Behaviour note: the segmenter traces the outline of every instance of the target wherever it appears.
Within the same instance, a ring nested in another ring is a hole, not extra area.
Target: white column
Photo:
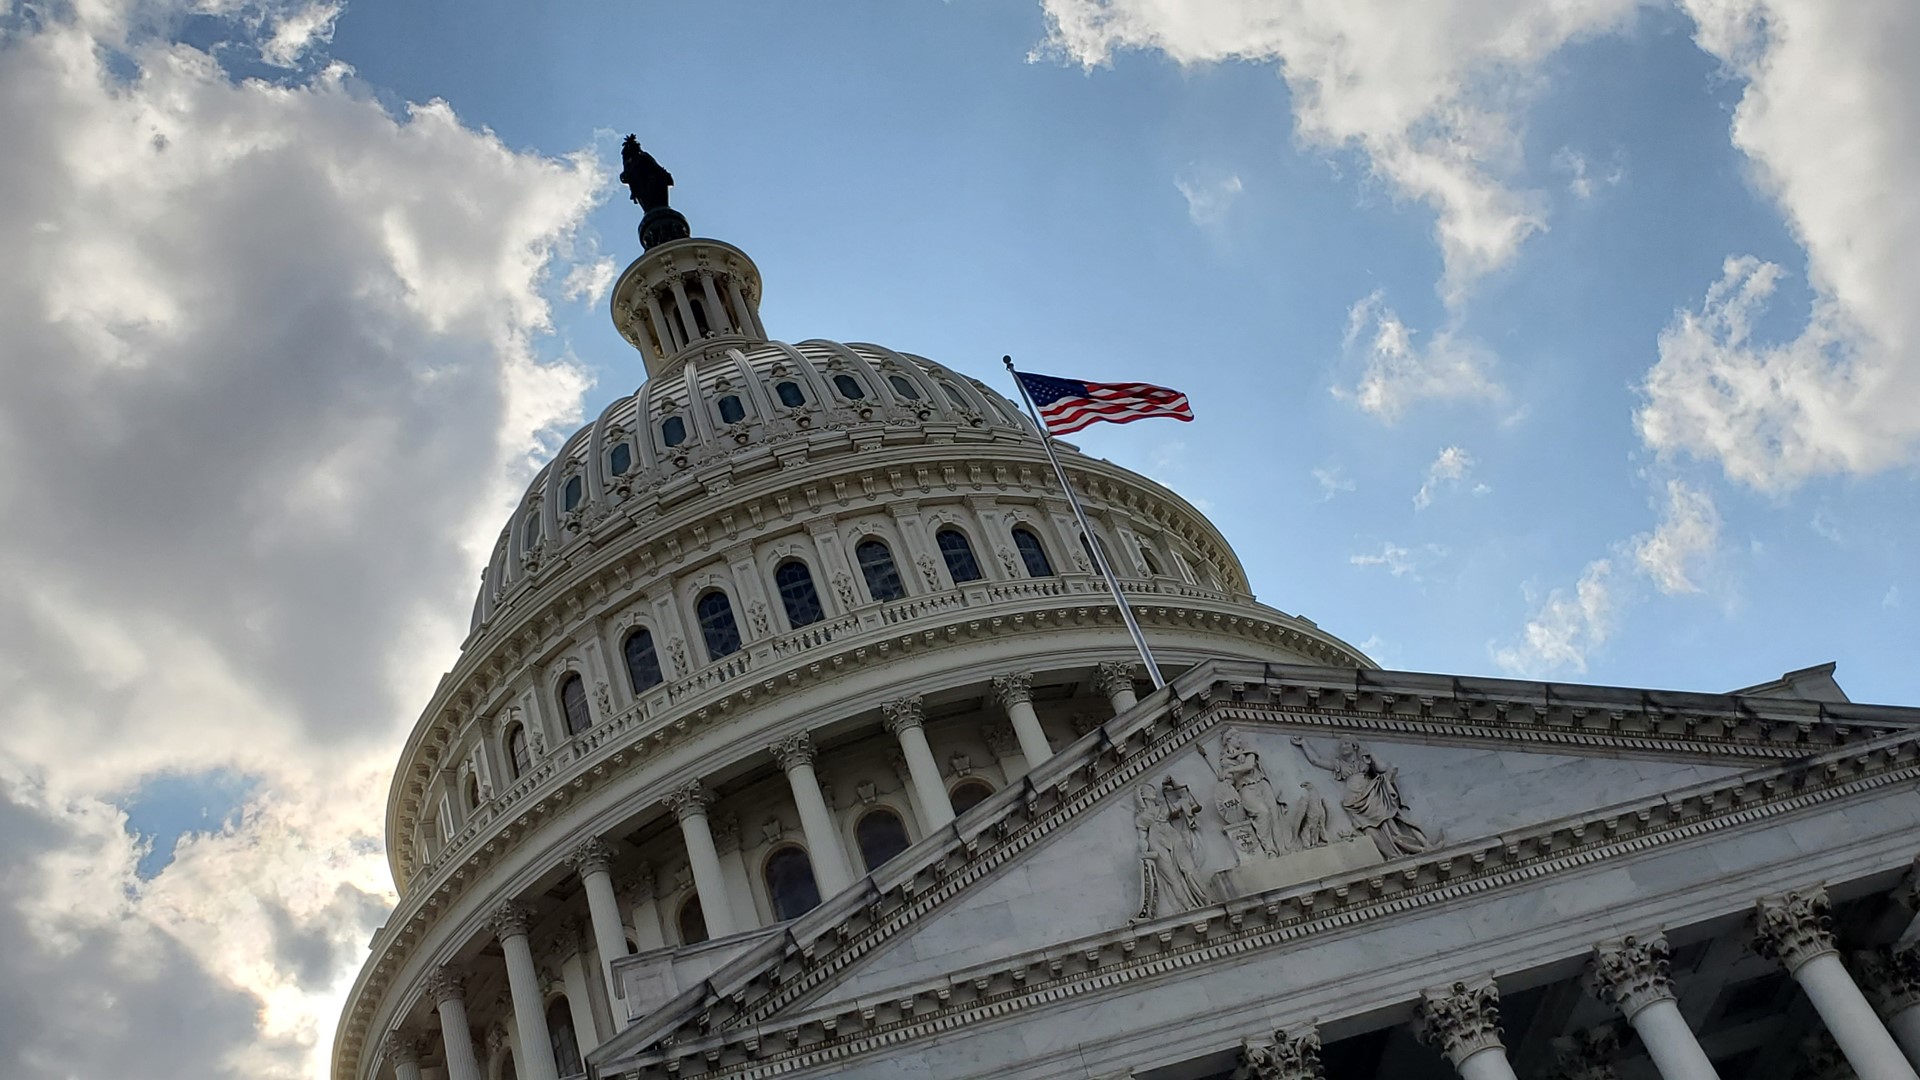
[[[655,879],[653,866],[642,863],[623,884],[618,893],[626,899],[628,924],[633,928],[636,950],[643,952],[663,947],[664,943],[655,894]]]
[[[1807,995],[1860,1080],[1920,1080],[1898,1046],[1841,963],[1831,932],[1828,900],[1823,887],[1759,899],[1755,907],[1756,951],[1779,960]]]
[[[676,353],[684,344],[677,341],[672,328],[664,316],[664,312],[659,304],[657,294],[649,290],[646,297],[646,304],[659,338],[664,359]]]
[[[425,1051],[419,1039],[393,1031],[387,1037],[384,1044],[384,1057],[392,1065],[394,1080],[422,1080],[420,1064]]]
[[[518,1075],[525,1080],[557,1080],[557,1070],[537,972],[528,938],[530,914],[523,905],[510,901],[501,906],[493,916],[492,925],[505,957],[516,1028],[522,1052],[516,1062]]]
[[[1284,1029],[1275,1031],[1271,1042],[1246,1039],[1242,1042],[1240,1069],[1233,1075],[1246,1077],[1250,1080],[1326,1080],[1320,1061],[1321,1040],[1315,1028],[1309,1026],[1297,1029]],[[1122,1076],[1132,1076],[1131,1069]]]
[[[1015,672],[994,676],[992,683],[996,697],[1006,713],[1029,769],[1036,768],[1052,756],[1053,750],[1037,718],[1031,699],[1032,672]]]
[[[722,334],[731,333],[733,329],[732,322],[725,306],[722,302],[716,287],[715,276],[712,271],[703,269],[697,272],[705,299],[710,324],[716,332]]]
[[[1720,1080],[1680,1012],[1671,981],[1670,950],[1664,935],[1657,933],[1601,943],[1595,947],[1587,984],[1597,997],[1618,1009],[1638,1034],[1663,1080]]]
[[[709,817],[709,828],[714,841],[727,894],[732,901],[732,913],[738,930],[752,930],[763,924],[756,902],[747,865],[742,848],[742,836],[737,816],[731,813],[723,813]]]
[[[690,300],[686,292],[682,277],[676,273],[669,282],[689,343],[699,340],[700,333],[697,319],[695,318]]]
[[[427,990],[435,1004],[440,1020],[446,1065],[447,1080],[482,1080],[473,1045],[464,1001],[462,981],[457,974],[446,968],[440,968],[428,979]]]
[[[728,275],[727,282],[729,296],[733,302],[740,330],[755,336],[766,337],[764,331],[756,326],[754,312],[748,304],[736,276]]]
[[[1415,1034],[1421,1041],[1441,1051],[1465,1080],[1519,1080],[1505,1055],[1498,1020],[1498,991],[1494,980],[1490,977],[1470,982],[1457,982],[1444,989],[1424,991],[1415,1008]]]
[[[1107,662],[1099,665],[1096,671],[1095,684],[1100,691],[1107,696],[1115,715],[1125,712],[1137,703],[1137,697],[1133,688],[1133,665],[1129,663]]]
[[[925,736],[922,700],[918,695],[883,703],[882,710],[885,725],[899,742],[913,787],[925,831],[932,832],[944,827],[954,819],[952,804]]]
[[[1920,917],[1916,917],[1892,946],[1862,956],[1862,982],[1877,1011],[1911,1063],[1920,1069]],[[1894,892],[1894,896],[1909,910],[1920,910],[1920,859]]]
[[[571,951],[560,953],[565,957],[560,966],[561,978],[575,1032],[576,1045],[583,1057],[600,1044],[599,1025],[596,1021],[588,980],[593,954],[583,947],[583,935],[577,926],[563,933],[562,940]],[[609,996],[608,1011],[614,1014],[616,1022],[622,1022],[618,1003]]]
[[[575,848],[570,861],[581,879],[587,898],[598,967],[606,986],[609,1002],[619,999],[616,979],[611,966],[614,960],[627,954],[627,944],[610,871],[612,855],[610,848],[598,838],[590,838]],[[627,1021],[622,1010],[613,1009],[617,1025],[624,1028]]]
[[[845,889],[853,880],[844,851],[812,766],[815,750],[808,735],[804,731],[768,748],[787,775],[807,842],[813,870],[823,901]]]
[[[983,733],[984,740],[994,755],[1008,783],[1017,782],[1029,769],[1028,763],[1011,723],[989,725]]]
[[[709,938],[714,939],[732,935],[735,929],[717,853],[708,824],[707,811],[713,797],[696,780],[669,794],[665,800],[679,821]]]

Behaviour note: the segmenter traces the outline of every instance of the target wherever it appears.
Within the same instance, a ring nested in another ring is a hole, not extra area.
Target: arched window
[[[703,594],[695,604],[696,613],[710,659],[717,660],[740,649],[741,640],[729,600],[725,593],[716,589]]]
[[[890,550],[884,542],[876,538],[869,538],[856,545],[856,559],[862,571],[871,597],[876,601],[899,600],[907,595],[904,585]]]
[[[937,544],[953,580],[956,584],[982,579],[982,574],[970,543],[965,534],[955,528],[947,527],[939,530],[936,535]]]
[[[1027,572],[1030,577],[1043,577],[1052,576],[1054,572],[1041,541],[1032,531],[1023,527],[1017,527],[1011,531],[1014,543]]]
[[[775,391],[781,404],[792,409],[805,405],[806,397],[800,386],[789,379],[776,384]]]
[[[661,429],[664,446],[673,447],[680,445],[686,441],[686,427],[684,419],[678,416],[671,416],[662,421]]]
[[[508,750],[509,764],[514,780],[527,774],[531,764],[529,742],[526,730],[522,725],[516,723],[509,728],[506,740]]]
[[[547,1006],[546,1019],[557,1073],[562,1077],[582,1075],[585,1071],[573,1025],[571,1010],[567,998],[563,995],[557,997]]]
[[[709,936],[699,896],[695,895],[689,897],[680,907],[676,921],[682,945],[691,945],[709,940]]]
[[[775,581],[791,626],[797,628],[817,622],[824,618],[824,611],[808,566],[794,558],[780,564],[775,571]]]
[[[477,776],[469,774],[466,780],[464,792],[466,803],[466,808],[470,811],[478,808],[480,804],[480,792]]]
[[[855,834],[864,864],[868,871],[873,871],[907,849],[911,844],[901,817],[889,809],[877,808],[864,815],[856,825]]]
[[[562,502],[563,512],[570,512],[578,506],[583,494],[583,478],[577,474],[568,478],[563,486]]]
[[[610,474],[617,476],[623,475],[631,468],[632,460],[632,450],[630,444],[622,442],[613,447],[609,454],[608,460]]]
[[[1110,569],[1119,572],[1117,565],[1112,561],[1109,550],[1103,539],[1096,537],[1090,542],[1086,533],[1082,532],[1080,538],[1083,549],[1097,574],[1102,561]],[[1095,557],[1095,548],[1097,544],[1099,557]]]
[[[898,396],[907,400],[919,400],[921,395],[918,389],[904,376],[896,374],[889,376],[888,382]]]
[[[822,900],[807,853],[799,847],[788,846],[779,849],[769,856],[765,864],[764,875],[776,917],[782,921],[796,918],[818,906]]]
[[[841,395],[850,400],[856,400],[863,399],[866,395],[865,390],[855,378],[846,374],[838,374],[833,377],[833,384]]]
[[[583,679],[577,673],[566,676],[559,687],[559,700],[569,735],[577,735],[589,729],[592,723]]]
[[[953,787],[950,792],[950,801],[956,815],[964,813],[992,795],[992,789],[986,782],[976,779],[969,779]]]
[[[663,674],[650,630],[641,626],[627,636],[623,644],[623,652],[632,687],[636,693],[657,685],[663,681]]]
[[[731,424],[741,421],[745,415],[745,410],[740,398],[736,395],[729,394],[719,399],[717,403],[717,408],[723,423]]]

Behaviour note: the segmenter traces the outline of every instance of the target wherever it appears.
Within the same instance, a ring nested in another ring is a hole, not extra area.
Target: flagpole
[[[1099,542],[1054,450],[1054,437],[1040,416],[1009,355],[1003,357],[1003,362],[1020,391],[1022,398],[1042,437],[1043,447],[1082,531],[1084,543],[1112,593],[1127,629],[1156,690],[1166,685],[1159,668],[1106,556],[1104,546]]]

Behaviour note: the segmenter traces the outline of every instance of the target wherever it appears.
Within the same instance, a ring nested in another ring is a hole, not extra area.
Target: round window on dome
[[[908,400],[919,400],[921,395],[918,389],[904,376],[896,374],[889,377],[889,383],[897,395]]]
[[[684,443],[687,437],[685,421],[681,416],[671,416],[662,421],[661,426],[663,444],[669,447],[675,447]]]
[[[797,408],[803,406],[806,401],[805,394],[797,383],[787,380],[776,384],[775,391],[780,403],[789,408]]]
[[[614,446],[609,454],[608,463],[610,473],[615,476],[623,476],[632,466],[632,449],[628,443],[623,442]]]
[[[736,395],[729,394],[719,399],[717,403],[717,408],[723,423],[731,424],[739,422],[744,419],[745,411],[740,398]]]
[[[835,387],[842,396],[850,400],[859,400],[865,398],[866,392],[857,379],[850,375],[844,374],[834,375],[833,382]]]

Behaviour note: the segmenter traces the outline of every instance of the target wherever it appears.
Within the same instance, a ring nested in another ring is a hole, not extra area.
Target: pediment
[[[1594,860],[1691,829],[1741,827],[1859,782],[1912,766],[1920,736],[1915,710],[1862,706],[1846,717],[1804,702],[1749,703],[1719,695],[1667,695],[1595,687],[1585,702],[1567,688],[1513,683],[1503,696],[1447,679],[1460,693],[1353,692],[1354,671],[1209,663],[1063,751],[1032,774],[790,927],[785,939],[752,951],[595,1053],[596,1061],[637,1070],[696,1052],[765,1055],[761,1040],[832,1045],[848,1027],[928,1022],[966,999],[998,1000],[1073,972],[1088,976],[1153,951],[1249,924],[1301,926],[1343,911],[1390,912],[1393,897],[1439,897],[1533,880],[1564,859]]]

